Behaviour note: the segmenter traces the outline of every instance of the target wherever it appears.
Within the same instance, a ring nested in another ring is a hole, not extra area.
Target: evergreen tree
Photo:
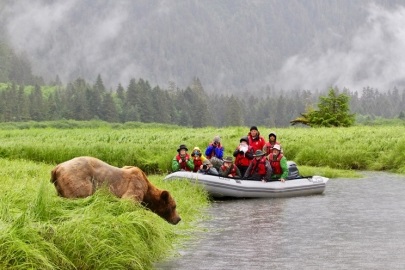
[[[84,120],[88,120],[93,119],[94,115],[90,109],[88,99],[89,101],[90,96],[89,92],[91,91],[87,85],[84,79],[78,78],[72,83],[68,85],[65,95],[64,99],[65,105],[65,109],[63,113],[63,117],[67,119]]]
[[[71,105],[72,119],[79,120],[90,120],[96,118],[97,118],[93,111],[91,106],[91,102],[88,102],[89,92],[93,91],[92,90],[88,88],[84,90],[75,88],[75,94],[71,97],[72,103]]]
[[[208,103],[209,109],[207,113],[209,117],[209,119],[207,125],[215,126],[219,127],[228,125],[225,118],[226,114],[226,110],[227,106],[225,106],[227,103],[228,97],[226,97],[222,95],[218,95],[214,94],[214,95],[208,97],[207,105]]]
[[[18,93],[17,86],[15,83],[12,83],[11,87],[8,87],[6,91],[6,97],[9,116],[7,117],[11,120],[9,121],[19,121],[18,116],[18,108],[17,97]]]
[[[138,83],[137,84],[136,90],[137,96],[136,94],[137,103],[136,103],[139,109],[140,116],[140,120],[143,122],[149,123],[154,121],[155,119],[153,117],[155,114],[155,109],[152,105],[152,90],[150,86],[149,82],[142,79],[139,79]]]
[[[8,85],[7,89],[4,91],[0,92],[0,112],[2,116],[2,121],[6,122],[13,121],[14,121],[15,116],[13,110],[13,109],[15,102],[16,89],[16,85],[17,84],[13,83],[10,85]]]
[[[46,103],[47,103],[47,109],[48,107],[47,114],[47,120],[58,120],[62,119],[63,103],[61,102],[60,95],[60,94],[58,90],[53,93],[51,93]]]
[[[19,88],[17,95],[16,103],[17,105],[16,120],[19,121],[29,121],[30,119],[30,114],[29,110],[28,99],[25,93],[23,85],[20,85]]]
[[[310,126],[337,127],[341,126],[346,127],[350,126],[355,122],[354,115],[349,113],[349,98],[346,94],[342,94],[338,95],[336,90],[330,87],[328,96],[321,96],[318,105],[318,111],[310,108],[306,112],[301,114],[302,117],[297,118],[291,121],[292,126],[298,123],[306,124]]]
[[[34,90],[30,93],[29,97],[29,101],[30,115],[32,120],[36,121],[40,121],[44,120],[44,103],[42,91],[40,86],[39,85],[35,85]]]
[[[97,78],[95,83],[91,89],[87,87],[86,89],[87,95],[87,99],[89,103],[89,112],[93,119],[94,118],[98,118],[102,119],[102,114],[101,110],[102,104],[102,98],[106,91],[105,87],[101,78],[100,73],[97,77]]]
[[[106,92],[106,88],[105,87],[102,79],[100,74],[98,74],[96,81],[94,85],[94,90],[100,94],[101,95],[102,95]]]
[[[256,96],[252,95],[248,94],[250,95],[243,96],[247,98],[242,99],[244,100],[245,112],[246,112],[245,117],[245,121],[244,121],[246,125],[251,126],[255,125],[255,126],[259,125],[258,122],[259,117],[258,116],[257,112],[259,100]]]
[[[175,96],[176,120],[176,124],[182,126],[189,126],[192,124],[192,120],[190,116],[191,110],[189,107],[189,104],[185,96],[185,91],[183,90],[178,90]]]
[[[172,103],[171,99],[169,95],[166,90],[165,92],[158,87],[156,87],[152,89],[152,95],[153,105],[152,105],[154,109],[153,111],[154,115],[153,118],[154,118],[156,122],[165,123],[171,123],[172,119],[171,118],[172,112],[170,104]]]
[[[137,84],[135,80],[136,79],[131,79],[127,89],[125,102],[124,103],[124,107],[123,111],[124,119],[125,122],[130,121],[140,121],[140,116],[139,109],[137,103]]]
[[[292,118],[286,118],[288,114],[287,115],[287,110],[288,112],[289,108],[287,108],[287,104],[286,100],[283,95],[280,95],[276,102],[274,116],[275,121],[274,119],[275,126],[279,126],[280,127],[285,126],[286,122],[288,126],[288,121]]]
[[[224,119],[225,119],[223,123],[225,126],[239,126],[243,125],[243,116],[242,118],[243,113],[241,109],[241,105],[239,101],[232,95],[229,99],[228,97],[226,104],[225,102],[225,112]]]
[[[52,86],[62,86],[62,83],[60,79],[59,75],[56,75],[55,80],[50,83]]]
[[[119,83],[116,91],[117,97],[117,98],[121,100],[121,102],[124,102],[125,98],[125,91],[121,84]]]
[[[185,107],[189,110],[191,122],[193,127],[202,127],[212,125],[212,121],[209,120],[212,119],[208,104],[208,98],[200,81],[197,77],[193,79],[191,86],[186,89],[183,94],[188,106]]]
[[[124,110],[125,98],[125,91],[121,84],[118,84],[118,86],[116,92],[116,106],[119,119],[120,122],[124,122],[125,120]]]
[[[119,119],[115,104],[111,94],[109,93],[107,93],[104,95],[103,102],[101,109],[101,114],[102,118],[101,119],[108,122],[118,122],[118,118]]]

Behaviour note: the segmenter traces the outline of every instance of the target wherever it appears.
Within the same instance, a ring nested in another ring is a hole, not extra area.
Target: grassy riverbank
[[[231,155],[241,136],[246,135],[248,127],[211,128],[195,129],[163,125],[134,123],[122,124],[109,124],[101,122],[81,122],[68,121],[43,123],[14,123],[0,124],[0,181],[2,185],[0,193],[0,269],[148,269],[153,267],[153,263],[173,255],[178,247],[199,228],[198,222],[209,217],[204,215],[204,209],[210,204],[204,191],[185,182],[163,182],[163,175],[170,170],[170,163],[179,144],[186,143],[190,150],[195,146],[204,149],[215,135],[220,135],[226,150],[226,155]],[[405,174],[405,127],[356,127],[340,129],[322,129],[292,128],[275,130],[288,158],[297,162],[302,175],[320,174],[329,177],[357,177],[356,170],[385,170]],[[49,181],[51,169],[58,163],[80,155],[95,156],[115,166],[136,165],[145,170],[154,184],[170,191],[177,202],[182,221],[176,226],[170,225],[156,215],[130,202],[118,199],[101,190],[91,197],[78,200],[68,200],[57,197],[54,187]],[[266,139],[270,129],[259,127]]]
[[[182,221],[176,226],[171,225],[153,213],[132,202],[119,199],[102,190],[87,199],[69,200],[57,197],[53,185],[49,182],[51,165],[24,160],[14,160],[0,159],[0,181],[2,187],[0,191],[0,269],[150,269],[155,262],[175,254],[177,246],[198,229],[197,222],[204,218],[204,210],[208,205],[207,197],[204,191],[185,182],[163,182],[159,176],[150,177],[151,181],[161,188],[170,190],[177,202]]]
[[[240,137],[246,135],[249,127],[206,128],[196,129],[166,125],[133,123],[121,124],[111,124],[100,122],[81,122],[67,121],[65,122],[0,124],[0,157],[11,159],[24,159],[52,164],[56,164],[77,156],[88,155],[97,157],[113,165],[120,166],[135,164],[148,173],[167,173],[170,169],[171,160],[175,154],[179,144],[185,143],[191,149],[195,146],[205,149],[215,135],[220,135],[224,146],[226,155],[230,155],[238,144]],[[300,167],[310,166],[344,170],[382,170],[405,174],[405,126],[388,126],[380,127],[356,126],[348,128],[293,128],[277,129],[278,140],[282,143],[286,157],[290,160],[294,160]],[[258,127],[263,136],[268,139],[269,128]]]

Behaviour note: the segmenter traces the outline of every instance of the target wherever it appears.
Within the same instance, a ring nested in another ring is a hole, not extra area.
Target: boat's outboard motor
[[[295,162],[293,161],[287,161],[288,169],[288,179],[293,179],[300,178],[300,176],[298,168]]]

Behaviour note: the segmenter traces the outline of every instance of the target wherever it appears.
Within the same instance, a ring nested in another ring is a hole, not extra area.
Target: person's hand
[[[285,182],[285,179],[283,178],[280,179],[281,182]]]
[[[233,177],[232,174],[228,174],[228,177]]]

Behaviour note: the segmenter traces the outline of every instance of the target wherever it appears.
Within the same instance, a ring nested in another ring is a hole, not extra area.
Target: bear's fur
[[[59,164],[52,170],[50,181],[55,185],[58,195],[67,198],[82,198],[92,195],[100,186],[107,186],[112,193],[120,198],[128,198],[140,202],[153,212],[172,224],[177,224],[181,219],[176,210],[176,203],[168,191],[159,189],[150,182],[143,171],[137,167],[127,166],[120,168],[112,166],[96,158],[83,156],[85,157],[77,157]]]

